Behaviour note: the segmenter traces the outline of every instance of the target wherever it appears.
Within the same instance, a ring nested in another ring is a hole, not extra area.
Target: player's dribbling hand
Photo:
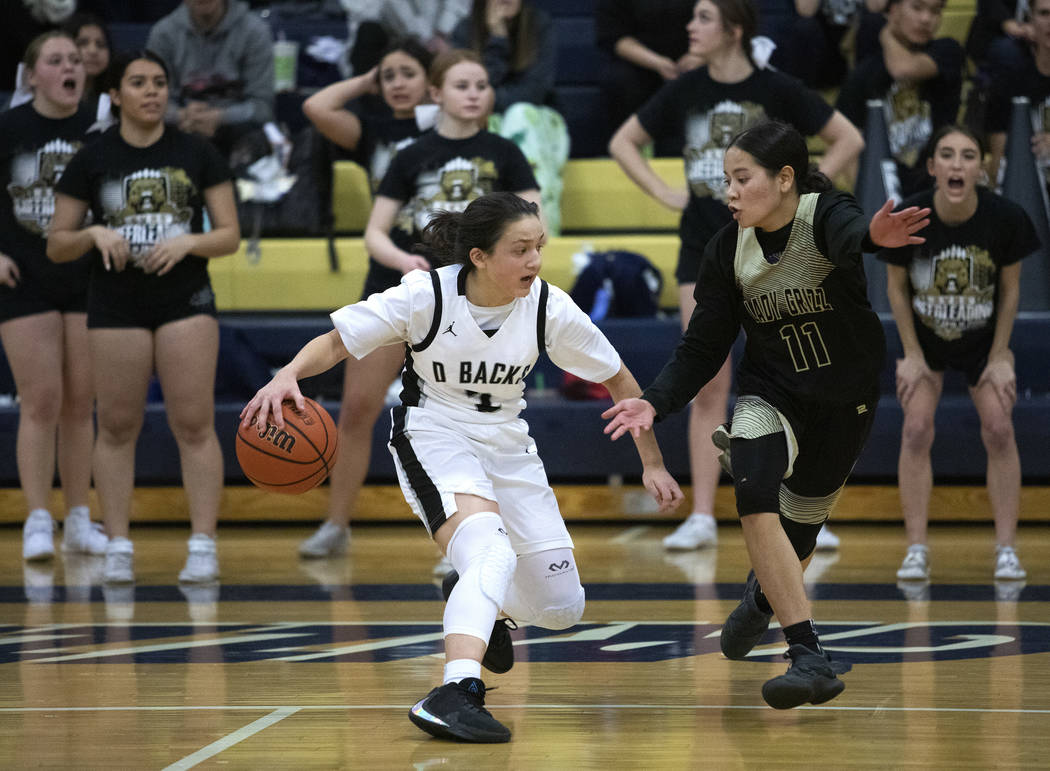
[[[646,400],[639,398],[630,398],[619,401],[600,415],[604,419],[611,421],[604,429],[604,434],[611,434],[611,439],[615,441],[629,431],[633,437],[638,438],[642,431],[646,431],[651,429],[656,415],[654,407]]]
[[[678,484],[666,469],[662,467],[658,469],[643,471],[643,485],[658,504],[661,512],[669,512],[677,508],[684,496]]]
[[[122,271],[130,258],[130,250],[127,240],[117,231],[109,228],[98,226],[92,230],[93,238],[96,249],[100,252],[105,270]]]
[[[5,285],[12,288],[16,287],[20,278],[20,272],[17,265],[14,260],[4,253],[0,253],[0,285]]]
[[[161,276],[167,273],[188,254],[192,247],[193,239],[189,234],[183,234],[156,243],[144,257],[140,260],[139,265],[145,273]]]
[[[282,403],[287,400],[293,401],[299,410],[305,409],[305,401],[295,377],[282,368],[270,382],[261,388],[240,413],[241,424],[247,429],[254,422],[264,425],[269,422],[283,430],[284,426]]]

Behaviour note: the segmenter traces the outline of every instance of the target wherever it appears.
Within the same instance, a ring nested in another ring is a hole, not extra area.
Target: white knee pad
[[[463,585],[475,586],[498,607],[502,605],[516,568],[517,557],[510,543],[506,528],[500,515],[494,512],[479,512],[465,519],[457,528],[449,540],[447,555],[460,576],[456,589]]]
[[[517,622],[527,623],[554,630],[569,628],[582,618],[585,606],[585,592],[580,582],[572,550],[567,547],[539,552],[519,557],[514,579],[503,606],[504,612]]]

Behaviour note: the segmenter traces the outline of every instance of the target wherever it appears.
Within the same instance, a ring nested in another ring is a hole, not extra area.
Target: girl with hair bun
[[[738,394],[731,422],[718,427],[713,437],[723,467],[734,479],[737,509],[753,570],[748,576],[743,600],[727,619],[721,631],[721,651],[730,659],[743,659],[763,637],[775,612],[788,644],[789,671],[765,683],[762,697],[777,709],[827,701],[845,689],[837,674],[847,669],[831,663],[820,646],[801,576],[822,529],[869,434],[879,395],[878,375],[886,352],[882,326],[867,299],[862,253],[924,242],[913,234],[928,224],[929,209],[912,206],[891,214],[891,199],[869,221],[851,194],[832,190],[827,177],[810,167],[805,139],[782,121],[765,121],[731,138],[723,163],[729,211],[734,219],[709,241],[701,261],[693,315],[673,358],[640,397],[618,402],[602,416],[611,420],[605,430],[614,440],[628,431],[638,438],[662,417],[683,408],[722,366],[742,326],[748,340],[737,373]]]
[[[477,197],[460,212],[440,211],[431,216],[422,236],[441,268],[409,271],[399,285],[332,313],[333,330],[312,340],[253,397],[240,414],[245,426],[256,420],[282,424],[281,403],[287,399],[304,403],[297,380],[325,371],[349,356],[361,359],[382,346],[401,346],[407,352],[400,405],[393,408],[389,446],[406,500],[455,568],[445,579],[445,664],[443,682],[413,706],[408,716],[420,729],[440,738],[483,743],[508,741],[511,733],[486,710],[482,666],[498,674],[513,666],[513,648],[507,623],[511,620],[551,629],[566,629],[580,620],[586,603],[569,535],[524,419],[524,379],[544,350],[555,364],[585,379],[602,383],[617,400],[639,395],[640,388],[607,339],[564,292],[539,278],[545,234],[536,204],[507,191]],[[635,441],[643,464],[643,484],[665,511],[680,502],[681,490],[665,469],[654,435],[646,432]]]

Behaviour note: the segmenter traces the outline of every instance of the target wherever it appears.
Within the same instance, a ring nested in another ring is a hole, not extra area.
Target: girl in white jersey
[[[524,406],[524,380],[543,349],[557,365],[584,379],[603,383],[616,400],[640,394],[638,385],[609,342],[564,292],[538,278],[544,236],[537,205],[507,191],[475,198],[462,213],[439,212],[425,229],[424,238],[446,267],[408,273],[400,285],[331,314],[336,329],[309,342],[247,405],[240,415],[245,424],[268,419],[281,426],[281,401],[303,402],[297,380],[325,371],[350,355],[360,358],[381,346],[404,342],[407,355],[400,406],[394,408],[390,445],[404,496],[457,570],[446,583],[447,603],[444,618],[446,662],[443,683],[411,708],[410,720],[436,737],[475,742],[508,742],[511,732],[484,709],[485,686],[480,677],[482,664],[495,672],[507,671],[514,661],[504,617],[554,630],[570,627],[581,619],[585,600],[573,556],[572,544],[527,426],[519,415]],[[643,466],[643,483],[664,510],[675,508],[682,492],[665,469],[657,443],[650,432],[636,439]],[[551,564],[563,566],[552,575]]]

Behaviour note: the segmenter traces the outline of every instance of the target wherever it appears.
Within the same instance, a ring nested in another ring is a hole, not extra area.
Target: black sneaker
[[[846,685],[836,677],[836,669],[825,654],[815,652],[805,645],[797,644],[789,647],[785,657],[791,659],[791,664],[786,673],[767,681],[762,687],[762,696],[769,705],[777,709],[789,709],[805,703],[820,704],[828,701],[841,693]]]
[[[757,605],[755,596],[759,588],[758,580],[753,571],[750,571],[747,578],[743,599],[726,620],[721,630],[720,643],[723,654],[730,659],[743,660],[760,640],[767,630],[773,614],[762,611]]]
[[[510,636],[510,631],[518,628],[515,622],[508,618],[497,618],[494,624],[482,662],[483,667],[496,674],[504,674],[513,667],[514,661],[513,641]],[[458,573],[454,570],[447,573],[442,583],[442,593],[446,602],[459,578]]]
[[[485,685],[479,678],[469,678],[457,683],[448,683],[433,689],[426,697],[415,704],[409,711],[409,718],[420,729],[438,738],[477,743],[498,743],[509,742],[511,735],[510,730],[496,720],[484,707]]]

